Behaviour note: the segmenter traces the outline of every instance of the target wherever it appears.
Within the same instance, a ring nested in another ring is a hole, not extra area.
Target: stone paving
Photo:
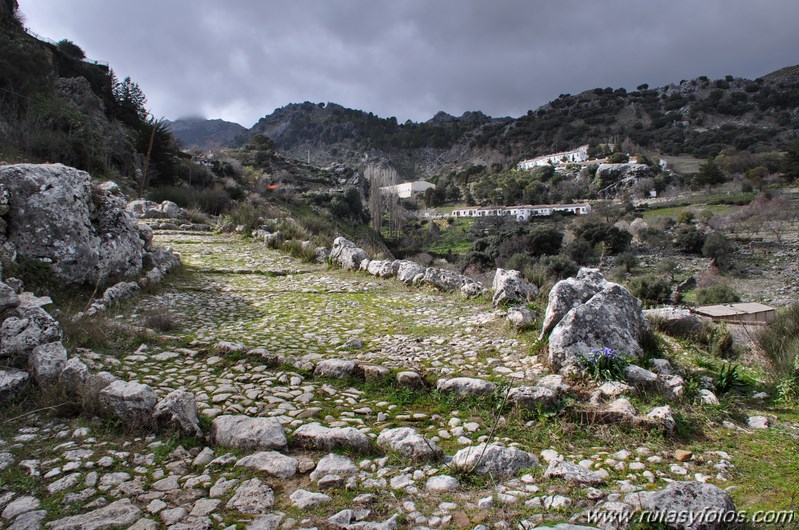
[[[484,414],[474,414],[474,401],[465,400],[461,411],[456,397],[447,410],[429,402],[397,399],[396,395],[355,379],[314,376],[309,368],[324,359],[346,359],[396,370],[415,370],[431,382],[441,377],[469,376],[486,379],[500,386],[535,383],[546,372],[532,351],[535,333],[516,334],[487,300],[471,301],[357,273],[349,273],[305,263],[235,236],[175,232],[156,235],[158,243],[171,245],[179,253],[188,272],[179,274],[159,294],[144,294],[119,310],[116,319],[136,323],[152,311],[166,311],[180,322],[172,340],[144,342],[134,350],[109,353],[75,352],[92,369],[150,385],[161,398],[177,388],[194,393],[206,433],[212,419],[229,415],[274,418],[289,437],[289,448],[281,452],[227,448],[201,440],[181,439],[162,434],[142,434],[86,418],[51,420],[29,416],[0,442],[0,523],[9,528],[61,528],[354,528],[510,528],[524,518],[531,525],[621,500],[626,495],[667,478],[723,482],[732,466],[730,454],[714,453],[692,460],[638,446],[611,453],[599,448],[589,454],[559,454],[556,448],[530,446],[498,427],[487,399]],[[451,458],[467,460],[480,443],[498,442],[524,451],[518,473],[478,481],[458,473],[449,464]],[[411,426],[446,455],[442,461],[424,462],[377,449],[378,436],[387,429]],[[353,428],[369,438],[368,451],[348,450],[346,442],[332,453],[299,442],[303,432],[321,428]],[[576,466],[563,472],[562,458]]]

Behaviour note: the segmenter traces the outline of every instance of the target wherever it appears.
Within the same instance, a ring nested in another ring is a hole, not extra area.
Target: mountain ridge
[[[723,79],[711,80],[704,76],[650,89],[646,83],[629,92],[623,88],[593,88],[575,95],[565,94],[517,118],[495,118],[478,111],[467,111],[458,118],[441,111],[427,121],[398,123],[395,117],[382,118],[370,112],[347,108],[335,103],[291,103],[264,116],[246,132],[246,136],[261,134],[273,140],[277,149],[289,156],[323,166],[341,163],[356,167],[374,163],[391,164],[404,179],[429,178],[440,173],[473,165],[514,164],[520,160],[585,144],[629,142],[640,150],[673,155],[687,154],[703,158],[711,157],[730,147],[755,151],[781,150],[794,138],[799,127],[799,66],[789,66],[752,80],[727,76]]]

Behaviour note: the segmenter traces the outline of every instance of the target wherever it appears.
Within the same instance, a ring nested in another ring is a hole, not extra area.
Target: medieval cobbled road
[[[134,341],[129,351],[74,351],[94,373],[106,371],[123,380],[148,384],[160,398],[178,389],[194,393],[203,435],[189,436],[95,419],[31,414],[7,427],[0,442],[0,522],[8,528],[185,528],[512,528],[522,521],[530,529],[543,521],[564,520],[599,503],[609,504],[662,478],[707,477],[646,447],[602,448],[567,455],[570,439],[557,446],[543,445],[534,422],[504,407],[504,388],[539,383],[546,372],[534,350],[536,331],[519,334],[486,299],[473,300],[316,264],[305,263],[242,237],[198,232],[160,232],[155,243],[172,246],[182,257],[183,270],[170,276],[157,294],[143,293],[108,315],[112,321],[135,325],[159,320],[175,324],[174,329]],[[436,390],[436,380],[470,377],[452,392]],[[707,457],[713,475],[723,472],[730,455]]]

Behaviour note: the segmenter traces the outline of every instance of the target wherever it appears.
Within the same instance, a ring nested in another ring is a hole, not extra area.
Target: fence
[[[39,34],[26,27],[25,32],[32,37],[39,41],[52,46],[57,47],[58,43],[55,41]],[[101,67],[107,69],[109,68],[109,63],[105,61],[94,60],[89,58],[80,59],[83,63]]]

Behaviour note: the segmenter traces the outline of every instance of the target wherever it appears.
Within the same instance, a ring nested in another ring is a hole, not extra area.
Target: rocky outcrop
[[[50,165],[23,164],[0,167],[0,183],[10,194],[10,208],[6,215],[7,227],[5,239],[13,245],[19,255],[49,263],[52,273],[66,282],[76,284],[92,284],[103,283],[110,277],[134,276],[140,272],[143,246],[135,219],[124,210],[125,201],[114,184],[98,185],[92,183],[88,173],[58,164]]]
[[[583,357],[595,349],[609,348],[633,357],[639,357],[643,352],[640,343],[649,332],[649,326],[641,311],[641,302],[623,286],[605,281],[599,273],[583,268],[577,278],[559,282],[550,294],[550,303],[547,309],[544,326],[544,333],[551,327],[549,338],[549,363],[555,371],[573,366]]]
[[[352,242],[342,237],[338,237],[334,241],[330,257],[334,263],[347,270],[360,270],[362,261],[370,259],[367,253],[362,249],[358,247]]]
[[[494,293],[492,301],[495,307],[504,303],[521,304],[527,303],[537,295],[538,291],[537,287],[527,282],[520,271],[498,268],[494,277],[492,286]]]
[[[576,278],[569,278],[558,282],[550,291],[541,334],[539,339],[546,337],[570,310],[587,301],[602,289],[606,283],[604,279],[597,269],[581,268]]]

